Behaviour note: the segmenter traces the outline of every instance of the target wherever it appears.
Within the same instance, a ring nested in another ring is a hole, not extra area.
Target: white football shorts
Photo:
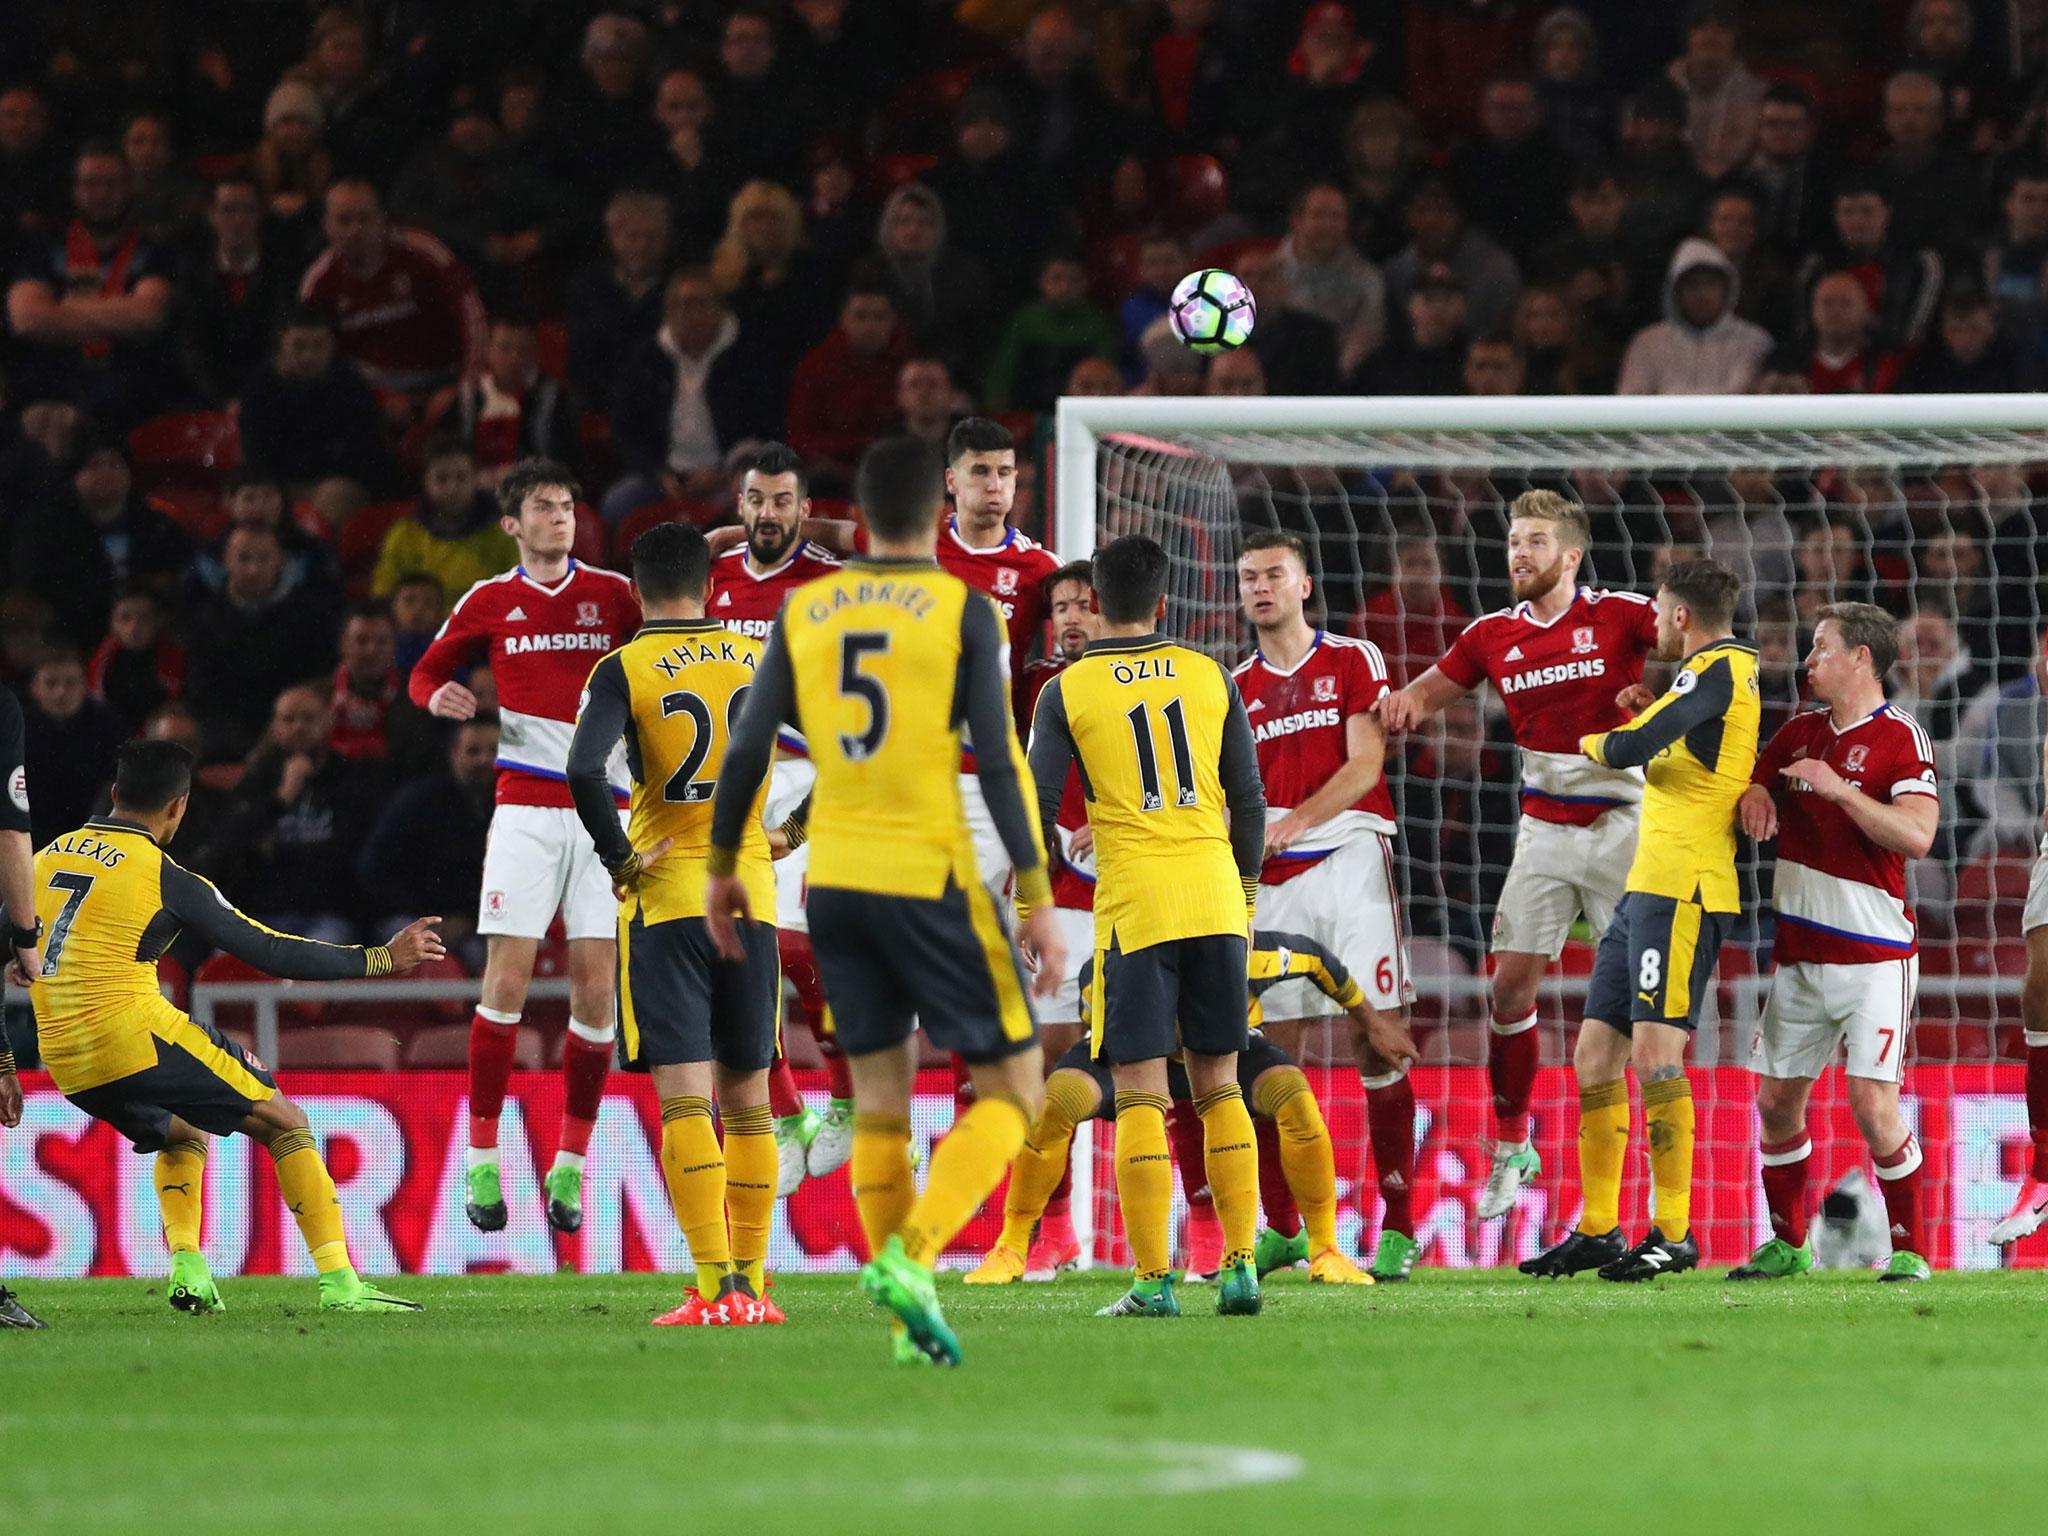
[[[1583,914],[1596,941],[1604,934],[1624,893],[1627,873],[1635,852],[1639,813],[1635,807],[1616,807],[1585,828],[1520,817],[1514,854],[1498,899],[1491,946],[1494,953],[1531,953],[1557,959],[1575,921]]]
[[[615,940],[619,910],[607,873],[574,808],[500,804],[494,810],[484,860],[478,924],[479,934],[544,939],[559,910],[567,938]]]
[[[1403,1009],[1415,999],[1400,912],[1391,841],[1385,834],[1372,833],[1343,846],[1301,874],[1277,885],[1260,885],[1254,930],[1297,934],[1321,943],[1356,979],[1375,1010]],[[1345,1010],[1307,979],[1292,979],[1276,984],[1262,995],[1262,1015],[1268,1020],[1312,1019],[1338,1016]]]
[[[1849,1076],[1896,1083],[1902,1079],[1918,979],[1918,958],[1914,956],[1897,960],[1854,964],[1790,963],[1777,966],[1759,1030],[1752,1046],[1750,1069],[1763,1076],[1784,1079],[1816,1079],[1846,1045],[1846,1071]]]

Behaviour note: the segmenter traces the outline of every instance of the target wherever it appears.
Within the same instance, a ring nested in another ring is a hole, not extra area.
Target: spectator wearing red
[[[1391,581],[1367,599],[1350,632],[1379,647],[1398,686],[1404,685],[1432,667],[1468,625],[1470,617],[1447,588],[1431,530],[1420,524],[1395,529],[1395,562]]]
[[[1810,304],[1811,345],[1801,354],[1791,354],[1768,372],[1759,389],[1819,394],[1888,393],[1895,390],[1903,361],[1898,354],[1882,350],[1874,340],[1869,303],[1861,283],[1851,273],[1837,272],[1824,275],[1813,288]]]
[[[143,585],[124,590],[111,609],[109,632],[93,653],[87,665],[87,685],[93,697],[108,707],[128,732],[134,732],[160,706],[183,696],[186,657],[183,648],[166,632],[163,606],[157,594]]]
[[[387,762],[402,755],[406,730],[406,715],[415,726],[425,717],[404,698],[396,663],[396,629],[389,605],[372,598],[352,604],[346,612],[339,639],[339,662],[332,679],[329,701],[331,721],[326,744],[337,756],[354,761]]]
[[[787,418],[787,440],[806,460],[813,478],[847,483],[866,446],[892,429],[897,418],[896,381],[900,367],[913,354],[889,295],[881,286],[856,284],[846,295],[835,329],[798,363],[792,383]]]
[[[539,365],[537,335],[530,321],[501,317],[490,322],[484,371],[462,382],[434,413],[435,423],[470,444],[482,485],[494,488],[501,473],[519,458],[542,457],[564,462],[574,458],[575,432],[560,383],[542,373]]]
[[[391,396],[419,396],[482,370],[486,341],[486,315],[473,280],[445,245],[424,231],[391,226],[373,183],[354,177],[338,180],[326,192],[324,228],[329,244],[308,269],[301,283],[300,298],[332,316],[341,354],[354,362],[375,387]]]
[[[80,151],[74,163],[70,222],[28,243],[6,295],[7,320],[15,341],[12,392],[18,399],[60,399],[71,402],[112,427],[124,430],[157,410],[168,395],[167,359],[163,339],[173,296],[169,255],[146,239],[132,221],[130,172],[118,146],[93,142]]]
[[[1177,148],[1199,151],[1227,132],[1235,70],[1232,51],[1223,44],[1212,25],[1216,8],[1215,0],[1166,0],[1167,26],[1149,45],[1145,66],[1145,93],[1153,117],[1164,126]]]

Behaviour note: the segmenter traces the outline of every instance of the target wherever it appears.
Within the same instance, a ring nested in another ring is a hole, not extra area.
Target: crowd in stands
[[[1779,4],[1500,0],[840,0],[509,3],[505,0],[132,0],[115,8],[25,0],[0,8],[0,675],[25,696],[38,842],[75,824],[100,801],[113,746],[136,731],[188,741],[208,768],[177,850],[268,920],[339,938],[418,910],[472,912],[490,776],[489,723],[450,732],[406,703],[402,680],[456,597],[514,560],[492,493],[503,467],[533,453],[571,463],[584,490],[579,556],[611,559],[653,519],[729,520],[728,463],[762,439],[793,444],[822,499],[842,498],[864,445],[904,429],[936,440],[968,410],[999,416],[1030,443],[1058,395],[2000,391],[2048,383],[2048,0],[1785,0]],[[1757,579],[1748,614],[1788,690],[1818,601],[1873,592],[1913,617],[1899,683],[1944,743],[2041,739],[2040,541],[2025,479],[1963,472],[1857,521],[1818,515],[1832,488],[1737,485],[1682,509],[1658,486],[1585,487],[1606,548],[1728,551]],[[1331,573],[1330,620],[1371,636],[1408,672],[1499,593],[1485,529],[1440,553],[1421,526]],[[1410,746],[1416,824],[1496,836],[1505,759],[1476,710]],[[1173,282],[1202,263],[1237,271],[1260,304],[1252,346],[1205,362],[1174,342],[1164,316]],[[1962,820],[1972,839],[2032,832],[2039,775],[2021,765]],[[1044,528],[1043,477],[1029,464],[1019,521]]]

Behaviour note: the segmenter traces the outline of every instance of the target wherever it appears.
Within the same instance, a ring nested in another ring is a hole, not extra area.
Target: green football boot
[[[1807,1273],[1814,1267],[1810,1236],[1797,1247],[1775,1237],[1759,1247],[1745,1263],[1731,1271],[1727,1277],[1728,1281],[1783,1280]]]
[[[466,1194],[465,1214],[473,1226],[481,1232],[490,1233],[503,1230],[509,1217],[502,1194],[499,1168],[494,1162],[469,1167],[466,1177]]]
[[[1134,1281],[1130,1291],[1096,1312],[1098,1317],[1179,1317],[1181,1313],[1174,1291],[1171,1275],[1157,1279]]]
[[[931,1367],[934,1363],[933,1358],[917,1346],[901,1322],[892,1319],[891,1328],[892,1361],[896,1366],[915,1367]]]
[[[894,1314],[902,1324],[913,1347],[927,1355],[934,1364],[954,1366],[961,1362],[960,1343],[944,1318],[937,1301],[932,1270],[909,1259],[899,1236],[892,1235],[874,1259],[859,1272],[859,1286],[872,1302]]]
[[[569,1234],[579,1230],[583,1221],[582,1198],[583,1172],[580,1167],[558,1166],[549,1170],[544,1180],[546,1199],[545,1214],[548,1225],[556,1231]]]
[[[1931,1266],[1924,1258],[1909,1251],[1895,1251],[1879,1277],[1880,1283],[1903,1283],[1927,1281],[1932,1278]]]
[[[1395,1231],[1383,1231],[1369,1271],[1377,1284],[1408,1282],[1420,1251],[1420,1244],[1416,1239]]]
[[[773,1132],[778,1156],[778,1169],[776,1195],[779,1199],[794,1193],[806,1179],[808,1150],[824,1122],[816,1111],[806,1106],[800,1113],[776,1119]]]
[[[172,1255],[172,1267],[167,1288],[167,1300],[173,1309],[194,1314],[226,1311],[225,1306],[203,1255],[197,1252],[177,1252]]]
[[[1216,1312],[1221,1316],[1256,1316],[1262,1310],[1262,1296],[1253,1263],[1240,1259],[1234,1262],[1227,1262],[1218,1277]]]
[[[421,1304],[389,1295],[363,1281],[353,1267],[323,1274],[319,1277],[320,1310],[335,1312],[384,1314],[402,1312],[421,1312],[425,1310]]]
[[[1265,1228],[1258,1233],[1254,1250],[1254,1263],[1258,1277],[1262,1279],[1273,1271],[1291,1267],[1310,1258],[1306,1228],[1291,1237],[1282,1234],[1271,1228]]]

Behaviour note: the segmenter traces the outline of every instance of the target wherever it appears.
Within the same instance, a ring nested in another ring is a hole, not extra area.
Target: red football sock
[[[1808,1228],[1806,1193],[1812,1146],[1807,1135],[1803,1133],[1780,1143],[1765,1142],[1760,1147],[1762,1180],[1770,1222],[1775,1236],[1796,1248],[1805,1242]]]
[[[1302,1225],[1300,1214],[1286,1180],[1280,1154],[1278,1124],[1270,1118],[1259,1116],[1253,1120],[1257,1144],[1260,1197],[1267,1225],[1284,1236],[1291,1238],[1300,1232]]]
[[[779,1057],[770,1068],[768,1082],[771,1112],[775,1119],[783,1119],[802,1114],[805,1107],[798,1091],[794,1076],[786,1058]]]
[[[949,1057],[953,1077],[955,1106],[955,1124],[976,1100],[970,1072],[963,1058],[956,1053]]]
[[[2031,1035],[2028,1043],[2025,1085],[2027,1109],[2033,1145],[2031,1177],[2048,1182],[2048,1039],[2037,1045]]]
[[[1926,1257],[1921,1221],[1920,1192],[1922,1155],[1918,1140],[1910,1134],[1894,1153],[1876,1159],[1879,1187],[1885,1202],[1894,1252],[1905,1251]]]
[[[1184,1196],[1190,1205],[1209,1203],[1204,1132],[1200,1118],[1191,1103],[1175,1102],[1168,1117],[1168,1134],[1173,1161],[1179,1173]]]
[[[1072,1156],[1070,1144],[1068,1159],[1058,1181],[1043,1207],[1040,1219],[1041,1227],[1071,1230]]]
[[[1513,1144],[1526,1143],[1530,1132],[1530,1105],[1539,1064],[1541,1039],[1534,1009],[1522,1019],[1507,1020],[1495,1015],[1490,1030],[1488,1069],[1498,1140]]]
[[[1379,1189],[1386,1208],[1381,1228],[1412,1238],[1415,1234],[1412,1207],[1415,1101],[1412,1085],[1405,1071],[1388,1083],[1383,1077],[1367,1081],[1368,1132]]]
[[[564,1089],[564,1105],[559,1146],[561,1150],[581,1157],[586,1153],[590,1136],[601,1102],[613,1055],[612,1040],[592,1041],[579,1034],[572,1028],[566,1037],[562,1066]]]
[[[502,1113],[517,1046],[517,1015],[499,1019],[487,1018],[480,1008],[473,1014],[468,1052],[468,1090],[470,1110],[470,1146],[474,1148],[495,1148],[498,1144],[498,1123]]]
[[[844,1055],[835,1045],[820,1039],[820,1052],[827,1078],[828,1094],[833,1100],[850,1101],[853,1097],[850,1068]]]

